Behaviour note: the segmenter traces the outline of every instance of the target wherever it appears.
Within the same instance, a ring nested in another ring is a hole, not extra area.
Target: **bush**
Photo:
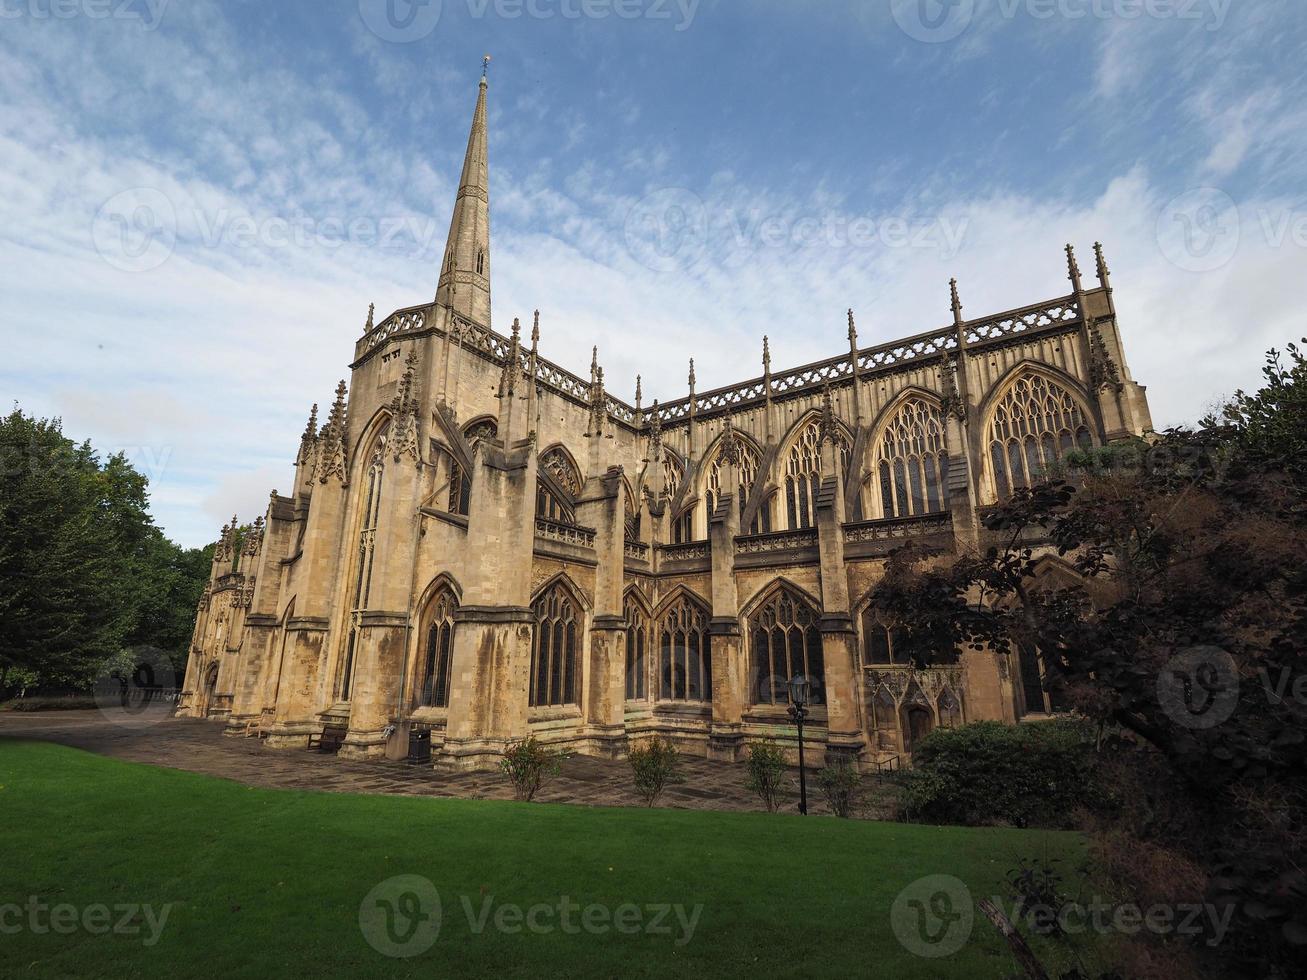
[[[860,805],[863,786],[862,778],[856,767],[847,760],[842,760],[835,764],[827,766],[817,774],[817,782],[832,813],[841,818],[849,818]]]
[[[636,791],[646,806],[652,807],[668,784],[681,781],[681,762],[679,752],[671,742],[655,735],[651,740],[630,750],[628,758],[633,774]]]
[[[504,757],[500,762],[500,769],[513,785],[516,800],[531,801],[545,781],[559,772],[562,753],[543,746],[533,735],[524,740],[513,744],[505,752]]]
[[[1094,773],[1093,730],[1083,722],[1061,720],[1015,725],[984,721],[955,728],[936,729],[923,739],[913,757],[914,769],[904,775],[903,807],[907,818],[917,821],[979,825],[1002,823],[1018,826],[1068,827],[1073,811],[1097,804]]]
[[[768,738],[750,745],[750,755],[747,765],[747,787],[757,794],[770,813],[777,811],[783,803],[782,792],[787,766],[783,751],[772,738]]]

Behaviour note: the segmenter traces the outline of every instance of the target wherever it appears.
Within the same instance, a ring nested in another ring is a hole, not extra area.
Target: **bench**
[[[346,724],[328,722],[320,733],[313,733],[308,736],[307,749],[331,753],[338,752],[348,732],[348,728]]]

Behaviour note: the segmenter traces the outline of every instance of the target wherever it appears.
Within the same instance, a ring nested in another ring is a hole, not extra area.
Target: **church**
[[[809,756],[851,759],[865,769],[906,764],[916,741],[935,727],[987,719],[1015,722],[1052,712],[1037,654],[941,650],[931,666],[916,669],[894,650],[897,628],[868,601],[892,551],[911,541],[943,555],[981,546],[983,511],[1073,450],[1140,436],[1152,430],[1146,396],[1127,366],[1103,249],[1095,244],[1096,283],[1083,281],[1073,248],[1066,247],[1070,292],[1009,311],[968,319],[952,283],[950,320],[894,343],[860,348],[852,312],[837,354],[806,366],[774,369],[765,337],[756,376],[725,388],[697,391],[692,361],[684,398],[629,404],[609,394],[598,358],[579,376],[541,353],[540,317],[496,331],[492,325],[487,80],[482,77],[434,300],[368,320],[324,418],[314,406],[298,448],[290,493],[275,492],[254,523],[224,527],[197,615],[178,714],[226,721],[229,734],[259,735],[269,750],[329,746],[352,758],[421,758],[442,769],[493,769],[508,746],[529,736],[566,751],[612,758],[656,733],[696,756],[736,763],[759,737],[795,746],[786,685],[796,674],[810,681]]]

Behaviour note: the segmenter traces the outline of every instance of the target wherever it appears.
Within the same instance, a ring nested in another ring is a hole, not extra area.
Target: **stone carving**
[[[346,400],[347,388],[343,378],[338,384],[328,421],[321,434],[316,474],[319,483],[325,484],[333,478],[344,484],[347,479],[347,465],[344,441],[347,420],[346,411]]]

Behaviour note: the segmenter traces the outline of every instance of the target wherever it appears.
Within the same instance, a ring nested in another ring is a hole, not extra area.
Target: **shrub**
[[[671,742],[656,735],[643,745],[632,748],[628,756],[637,793],[646,806],[652,807],[668,784],[681,781],[681,762],[679,752]]]
[[[856,767],[847,760],[842,760],[833,765],[828,765],[817,774],[817,782],[832,813],[841,818],[849,818],[860,805],[863,786],[862,778]]]
[[[531,801],[545,781],[558,774],[563,754],[542,745],[533,735],[524,740],[512,744],[505,752],[500,764],[501,771],[512,783],[516,799],[520,801]]]
[[[783,803],[782,792],[787,765],[783,751],[776,743],[774,739],[768,738],[750,745],[750,755],[747,766],[747,788],[757,794],[770,813],[777,811]]]
[[[981,722],[954,728],[937,729],[923,739],[913,757],[914,769],[904,775],[903,805],[907,818],[927,822],[974,824],[1005,823],[1020,827],[1033,826],[1067,827],[1073,811],[1096,804],[1092,728],[1080,721],[1057,721],[1010,725],[997,722]]]

